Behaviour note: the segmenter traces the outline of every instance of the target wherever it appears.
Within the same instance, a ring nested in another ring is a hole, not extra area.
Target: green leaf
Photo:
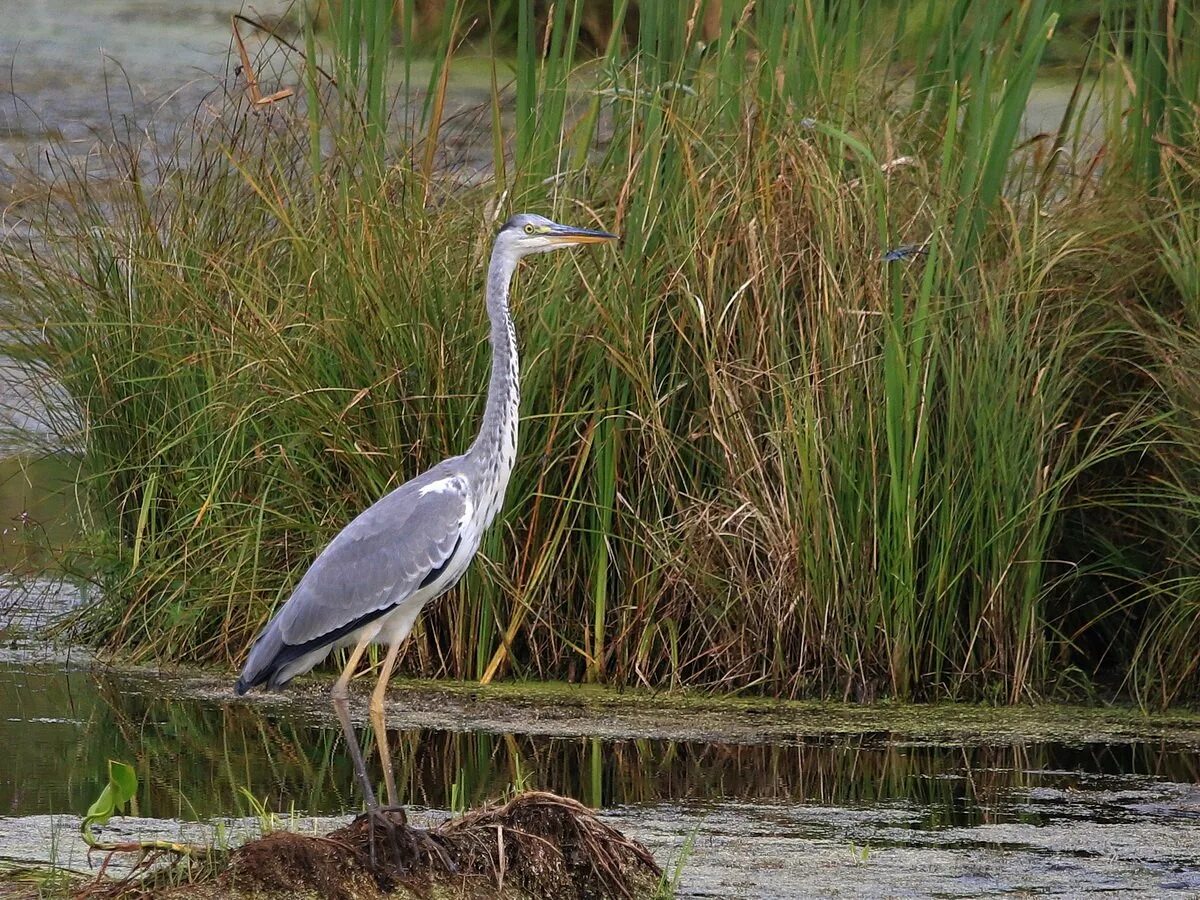
[[[110,785],[114,790],[116,796],[115,804],[118,809],[128,803],[136,796],[137,788],[137,777],[134,768],[129,764],[109,759],[109,773]]]
[[[125,763],[114,760],[108,760],[108,783],[87,811],[80,829],[89,845],[95,842],[90,830],[94,824],[105,824],[111,817],[122,809],[137,795],[137,776],[133,767]]]

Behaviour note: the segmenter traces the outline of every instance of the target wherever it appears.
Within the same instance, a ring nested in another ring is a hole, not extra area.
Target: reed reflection
[[[1192,749],[1164,742],[1070,745],[1042,743],[969,746],[904,742],[887,733],[807,737],[785,746],[650,740],[608,740],[405,729],[390,735],[403,803],[442,809],[479,803],[518,787],[556,791],[600,808],[667,801],[728,801],[903,809],[911,826],[932,828],[993,822],[1038,820],[1054,813],[1027,803],[1031,787],[1090,790],[1127,784],[1131,775],[1185,782],[1200,782],[1200,757]],[[6,765],[0,768],[0,811],[7,814],[79,812],[99,792],[107,758],[135,761],[144,790],[139,813],[146,816],[193,818],[254,813],[241,788],[251,785],[268,808],[278,812],[343,813],[355,805],[349,756],[339,750],[340,732],[291,715],[268,715],[258,706],[156,696],[159,678],[134,679],[9,664],[0,670],[0,745],[8,748]]]

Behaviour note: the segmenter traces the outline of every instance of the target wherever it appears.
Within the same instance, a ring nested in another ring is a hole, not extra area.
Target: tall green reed
[[[1074,604],[1073,536],[1121,519],[1095,489],[1105,472],[1167,439],[1144,422],[1148,390],[1105,384],[1100,375],[1130,344],[1111,311],[1135,285],[1098,283],[1094,269],[1138,258],[1126,207],[1104,196],[1107,173],[1092,169],[1093,191],[1079,189],[1075,167],[1042,166],[1020,143],[1022,116],[1058,11],[1042,1],[1003,17],[991,3],[899,4],[889,16],[851,0],[830,4],[721,4],[714,39],[701,41],[702,3],[684,17],[641,6],[632,43],[622,2],[602,56],[576,61],[584,4],[558,4],[546,22],[519,5],[511,121],[501,65],[492,63],[492,182],[430,196],[462,5],[447,4],[424,110],[399,131],[402,147],[375,181],[357,179],[360,117],[311,103],[307,141],[232,104],[158,185],[129,180],[102,203],[86,182],[73,184],[40,224],[56,245],[7,261],[4,278],[28,316],[15,349],[57,374],[85,413],[105,593],[83,622],[91,637],[136,655],[235,660],[317,550],[347,518],[390,486],[469,442],[488,363],[479,274],[494,221],[513,205],[622,231],[620,256],[546,260],[519,281],[515,307],[524,358],[522,449],[504,514],[460,590],[425,614],[401,664],[407,671],[461,677],[530,676],[761,690],[783,695],[1024,698],[1052,688],[1055,659],[1105,677],[1083,649],[1100,639],[1138,665],[1143,691],[1170,682],[1174,698],[1195,673],[1182,664],[1186,607],[1160,597],[1174,575],[1143,569],[1147,593],[1113,595],[1112,605],[1142,610],[1119,628]],[[1086,564],[1119,581],[1132,569],[1111,553]],[[341,36],[375,21],[364,8],[337,26]],[[342,138],[317,160],[313,133]],[[1179,506],[1139,487],[1135,503]],[[1112,544],[1142,527],[1113,525]],[[348,72],[354,49],[339,37]],[[912,73],[894,84],[900,58]]]
[[[391,55],[394,0],[337,0],[331,3],[329,30],[339,83],[339,93],[358,107],[365,126],[366,145],[378,164],[381,159],[383,143],[388,124],[389,100],[388,77]],[[312,17],[304,24],[310,37],[316,23]],[[311,107],[309,115],[317,115],[317,107]],[[311,36],[307,44],[312,50]]]
[[[1114,80],[1117,108],[1128,111],[1109,127],[1115,158],[1139,184],[1157,190],[1165,186],[1163,180],[1168,173],[1170,157],[1194,145],[1196,125],[1195,108],[1200,99],[1200,12],[1193,5],[1169,0],[1132,4],[1105,2],[1102,6],[1100,44],[1112,57],[1117,76]]]

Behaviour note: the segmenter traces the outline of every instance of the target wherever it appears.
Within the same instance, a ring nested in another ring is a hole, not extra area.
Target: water
[[[1200,752],[1194,743],[1169,737],[1078,742],[1032,741],[941,743],[884,731],[797,735],[770,743],[548,736],[520,731],[403,729],[390,734],[402,800],[435,819],[451,808],[495,798],[519,785],[577,797],[644,841],[664,860],[677,856],[689,840],[695,845],[683,868],[684,896],[868,896],[885,889],[898,896],[978,896],[1015,890],[1135,892],[1200,892]],[[304,701],[252,702],[235,699],[219,677],[196,697],[176,674],[118,672],[95,666],[86,658],[38,660],[23,649],[0,661],[0,743],[8,754],[0,773],[0,856],[47,859],[45,829],[55,827],[58,862],[83,862],[70,845],[75,818],[101,790],[109,757],[134,763],[142,785],[137,822],[159,834],[177,835],[187,822],[229,821],[251,829],[258,805],[287,817],[345,816],[359,805],[340,731],[318,703],[324,688],[299,689]]]
[[[978,745],[960,746],[913,742],[889,733],[801,736],[785,744],[746,744],[696,741],[622,740],[409,728],[390,735],[405,802],[441,810],[452,806],[452,794],[471,805],[502,794],[514,784],[570,795],[598,808],[668,803],[726,802],[906,809],[908,828],[932,829],[1013,823],[1045,825],[1077,814],[1046,799],[1071,793],[1098,798],[1129,787],[1136,794],[1160,784],[1200,782],[1200,759],[1194,747],[1170,742]],[[103,785],[108,758],[135,759],[147,785],[140,808],[146,816],[196,819],[252,812],[240,789],[249,788],[274,811],[333,816],[355,810],[359,803],[339,729],[301,710],[267,712],[262,705],[230,700],[164,697],[160,677],[15,660],[0,665],[0,745],[9,748],[6,768],[0,774],[0,811],[10,815],[73,813],[85,809]],[[1123,799],[1096,800],[1107,821],[1123,821],[1131,815]]]
[[[23,6],[19,20],[0,28],[0,211],[8,199],[25,196],[25,169],[47,176],[64,172],[64,158],[77,165],[87,156],[87,174],[95,180],[105,162],[91,150],[98,141],[108,143],[115,137],[127,146],[172,148],[178,134],[211,119],[225,92],[236,95],[248,88],[233,53],[231,16],[236,12],[269,26],[278,23],[284,39],[298,40],[287,17],[295,0],[88,0],[85,28],[75,0],[41,0]],[[464,55],[452,69],[437,164],[461,183],[481,178],[492,159],[490,128],[490,63]],[[266,92],[290,87],[298,98],[305,94],[293,57],[255,28],[242,24],[240,34]],[[433,68],[432,62],[417,62],[408,90],[398,92],[391,114],[392,122],[416,122]],[[16,217],[0,218],[0,243],[23,224]],[[154,180],[157,164],[154,154],[143,153],[141,176]],[[399,88],[401,78],[398,67],[391,79]],[[511,124],[512,110],[504,110],[504,122]]]
[[[0,29],[0,163],[19,160],[39,165],[40,151],[49,140],[59,143],[68,153],[83,154],[112,123],[132,125],[135,133],[153,120],[164,135],[192,116],[205,96],[224,82],[231,32],[230,15],[243,9],[242,4],[225,0],[89,0],[85,18],[72,0],[41,0],[21,5],[20,15]],[[267,18],[287,8],[286,0],[264,0],[253,5],[257,12]]]

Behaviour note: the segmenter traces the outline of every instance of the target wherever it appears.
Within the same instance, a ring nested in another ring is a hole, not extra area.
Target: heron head
[[[517,258],[530,254],[546,252],[586,244],[617,240],[617,235],[602,231],[566,226],[535,214],[517,214],[509,218],[501,228],[496,242]]]

